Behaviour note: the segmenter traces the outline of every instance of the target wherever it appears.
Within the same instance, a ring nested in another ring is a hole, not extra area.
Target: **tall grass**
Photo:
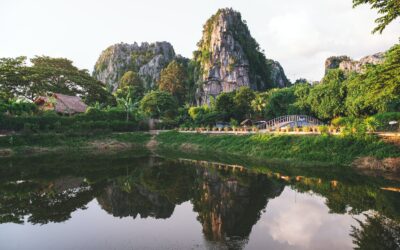
[[[376,138],[362,138],[329,136],[325,135],[321,136],[278,135],[263,134],[238,136],[230,135],[215,135],[193,134],[187,134],[175,132],[168,132],[159,134],[157,138],[162,148],[178,149],[183,144],[193,144],[201,151],[205,151],[222,153],[252,157],[256,159],[280,159],[309,162],[321,162],[342,165],[349,165],[356,157],[371,156],[381,159],[387,157],[400,157],[400,149],[393,145],[387,144]]]
[[[84,147],[89,143],[96,140],[113,140],[123,142],[132,143],[138,145],[143,145],[149,141],[151,136],[147,133],[139,132],[130,132],[126,133],[118,133],[96,134],[92,135],[70,134],[43,133],[35,134],[30,134],[22,135],[24,134],[12,135],[0,137],[0,148],[8,148],[15,149],[29,147],[46,147],[50,148],[54,147],[67,148],[74,148],[78,149]]]

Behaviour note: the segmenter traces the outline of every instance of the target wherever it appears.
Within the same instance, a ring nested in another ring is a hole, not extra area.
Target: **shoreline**
[[[240,134],[240,136],[221,134],[185,133],[177,132],[167,132],[159,134],[157,138],[160,148],[176,151],[182,151],[188,153],[193,152],[226,154],[240,157],[240,156],[252,158],[258,160],[271,160],[295,162],[299,164],[336,166],[340,165],[362,169],[377,170],[383,170],[395,173],[400,170],[400,148],[395,145],[387,143],[377,138],[365,139],[350,138],[337,136],[319,135],[306,136],[285,134],[281,133],[277,134]],[[374,159],[376,164],[372,164],[364,159]],[[386,166],[386,170],[381,168]],[[369,164],[361,164],[365,162]],[[382,165],[384,161],[386,165]]]
[[[240,134],[239,136],[223,134],[184,133],[173,131],[153,131],[147,132],[114,133],[97,135],[36,134],[4,136],[0,138],[0,158],[29,157],[38,155],[79,153],[100,154],[109,154],[141,149],[151,152],[166,151],[188,154],[219,155],[223,156],[274,162],[293,163],[292,165],[319,166],[327,166],[335,168],[342,166],[363,170],[390,173],[397,176],[400,171],[400,147],[385,142],[377,138],[368,140],[335,136],[319,135],[308,136],[284,134]]]

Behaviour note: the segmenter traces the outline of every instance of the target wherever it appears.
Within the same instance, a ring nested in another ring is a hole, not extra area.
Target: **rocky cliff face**
[[[365,65],[372,64],[379,64],[383,62],[384,58],[384,53],[378,53],[373,55],[372,55],[361,58],[359,61],[353,60],[349,57],[347,56],[336,56],[328,58],[325,62],[325,74],[328,70],[333,69],[340,69],[346,72],[354,72],[361,73]]]
[[[197,92],[197,101],[199,104],[204,103],[208,103],[211,96],[215,97],[222,92],[229,92],[243,86],[248,86],[255,90],[264,90],[275,87],[283,87],[287,85],[288,81],[279,63],[265,58],[264,54],[260,50],[259,46],[255,40],[251,35],[246,24],[241,18],[241,14],[231,9],[221,9],[206,22],[203,32],[203,36],[198,45],[198,49],[194,54],[194,60],[200,65],[201,73],[201,84]]]
[[[275,84],[275,87],[280,87],[280,88],[284,87],[288,85],[289,81],[286,76],[283,68],[280,64],[279,62],[269,59],[267,59],[267,63],[269,64],[270,74],[270,81]]]
[[[269,200],[279,196],[282,192],[284,188],[283,184],[273,182],[266,177],[261,175],[247,175],[243,173],[239,176],[231,173],[208,168],[197,168],[197,173],[200,177],[196,183],[197,187],[195,187],[196,192],[193,199],[194,211],[198,212],[198,219],[203,227],[203,232],[206,238],[211,241],[219,241],[226,242],[226,239],[234,237],[238,239],[247,239],[253,227],[259,219],[262,211],[266,207]],[[227,249],[232,249],[232,246],[228,246]],[[237,248],[242,249],[243,247]]]
[[[125,72],[130,71],[137,72],[144,82],[146,88],[153,88],[159,78],[161,70],[169,64],[175,57],[175,52],[171,44],[167,42],[157,42],[155,43],[143,43],[139,46],[137,43],[131,44],[122,43],[113,45],[104,50],[98,59],[95,65],[93,76],[100,81],[106,84],[111,90],[115,91],[118,87],[119,81]]]

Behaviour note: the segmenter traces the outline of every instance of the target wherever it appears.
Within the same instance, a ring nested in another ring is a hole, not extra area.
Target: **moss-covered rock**
[[[278,62],[266,58],[258,43],[251,35],[246,23],[242,18],[240,13],[230,9],[221,9],[206,22],[204,26],[202,39],[198,43],[198,49],[194,54],[194,60],[198,63],[200,68],[202,81],[197,92],[197,102],[200,104],[209,102],[211,96],[215,97],[222,92],[230,92],[242,86],[248,86],[255,90],[264,90],[277,87],[285,87],[289,82],[284,73],[283,69]]]
[[[153,88],[158,80],[159,79],[161,70],[169,64],[175,57],[175,53],[171,44],[167,42],[157,42],[152,44],[146,43],[139,45],[137,43],[131,44],[121,43],[113,45],[104,50],[99,57],[95,65],[93,75],[94,77],[107,85],[109,89],[114,91],[118,88],[120,79],[128,71],[132,71],[138,74],[142,78],[146,88]]]

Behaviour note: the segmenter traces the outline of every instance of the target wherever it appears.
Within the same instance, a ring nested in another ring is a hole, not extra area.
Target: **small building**
[[[34,103],[38,106],[40,110],[47,111],[54,111],[60,114],[72,115],[78,113],[83,113],[87,110],[87,105],[82,101],[80,97],[64,95],[64,94],[55,93],[49,96],[41,96],[35,99]]]
[[[253,126],[253,121],[249,119],[246,119],[239,124],[244,127],[249,127]]]

